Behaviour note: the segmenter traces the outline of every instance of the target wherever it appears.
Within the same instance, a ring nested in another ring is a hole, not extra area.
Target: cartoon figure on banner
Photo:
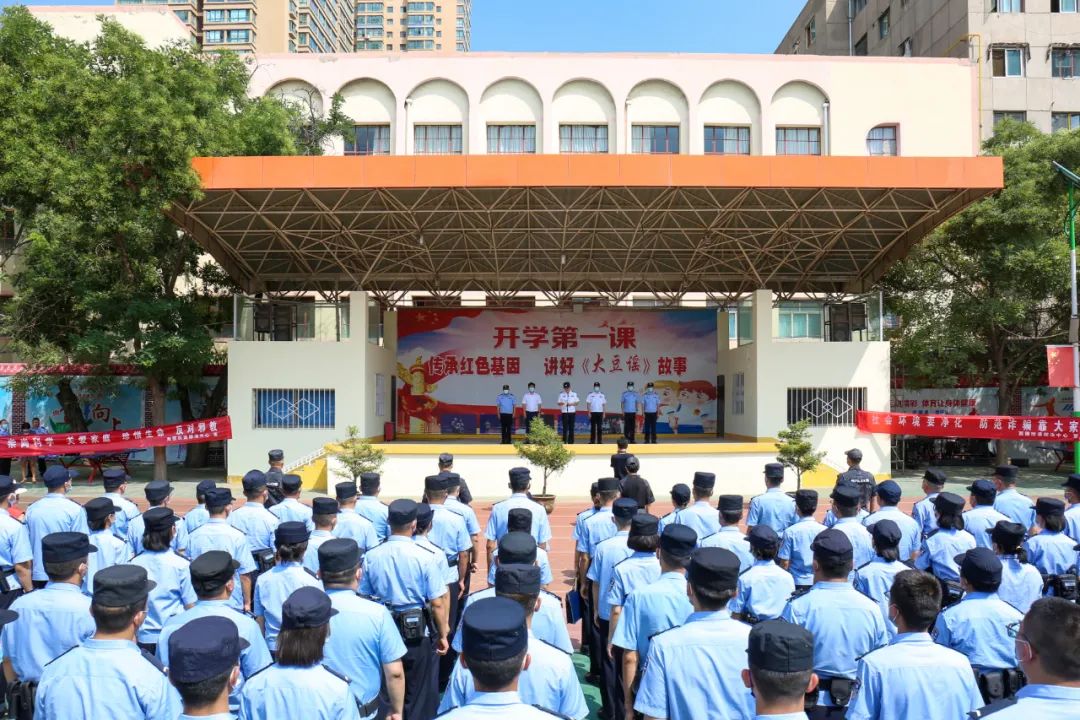
[[[677,420],[677,426],[688,432],[715,432],[716,426],[716,392],[714,386],[707,381],[695,380],[679,384]]]
[[[438,417],[435,410],[439,402],[428,395],[437,389],[437,380],[442,378],[429,378],[427,369],[420,355],[407,370],[401,363],[397,364],[397,374],[403,385],[398,390],[398,410],[397,427],[400,432],[423,433],[440,433],[440,428]]]
[[[658,426],[666,423],[668,427],[668,432],[674,434],[678,433],[680,407],[678,398],[679,392],[679,383],[673,381],[659,380],[654,382],[654,389],[660,397],[658,409]]]

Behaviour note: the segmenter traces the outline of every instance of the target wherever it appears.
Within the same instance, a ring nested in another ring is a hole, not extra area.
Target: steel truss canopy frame
[[[564,155],[476,156],[197,158],[193,164],[204,185],[204,197],[168,211],[177,224],[196,238],[247,292],[368,290],[382,297],[410,289],[441,295],[476,289],[498,297],[527,289],[558,298],[581,291],[615,297],[641,291],[677,296],[690,291],[731,296],[764,287],[779,292],[859,293],[868,289],[933,228],[969,204],[1003,187],[1001,158]]]

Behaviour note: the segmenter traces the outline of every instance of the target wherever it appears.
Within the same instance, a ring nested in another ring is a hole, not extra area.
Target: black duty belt
[[[829,677],[820,679],[819,689],[829,692],[833,705],[839,707],[847,707],[851,697],[854,684],[854,680],[838,677]]]
[[[378,695],[376,697],[366,703],[361,704],[357,701],[357,705],[359,712],[361,718],[365,718],[373,714],[379,707],[379,698]]]

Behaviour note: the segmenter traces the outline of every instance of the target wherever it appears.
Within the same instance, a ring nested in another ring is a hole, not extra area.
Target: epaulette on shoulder
[[[720,533],[712,533],[700,539],[698,543],[699,547],[703,545],[704,542],[710,538],[719,534]]]
[[[173,550],[175,551],[172,551],[174,555],[179,557],[189,563],[192,561],[184,555],[178,551]]]
[[[493,503],[493,507],[496,505],[502,504],[508,501],[511,498],[506,498],[504,499],[499,501],[495,503]]]
[[[872,564],[874,560],[871,560],[856,568],[856,571],[860,570]]]
[[[356,596],[364,600],[375,603],[382,604],[380,600],[375,596],[362,593],[357,590]]]
[[[787,602],[790,603],[804,596],[809,594],[812,588],[812,585],[811,588],[799,590],[801,589],[797,589],[789,598]]]
[[[308,567],[303,567],[304,572],[308,573],[311,577],[318,579],[318,575]]]
[[[624,563],[628,560],[632,558],[628,557],[627,557],[617,562],[613,567],[613,569]]]
[[[134,554],[132,557],[132,559],[136,558],[140,556],[146,552],[145,549],[139,552]]]
[[[565,654],[569,656],[573,654],[539,637],[534,636],[530,639],[536,640],[548,646],[557,650],[561,653]]]
[[[926,538],[928,539],[933,536],[937,534],[940,530],[940,528],[936,528],[927,534]]]
[[[424,550],[430,553],[431,554],[435,554],[435,550],[434,550],[423,545],[417,544],[419,543],[414,543],[414,546]]]
[[[665,629],[652,634],[648,638],[650,641],[657,637],[677,628],[682,626],[678,625],[673,626]]]
[[[155,655],[142,648],[139,648],[141,656],[163,674],[167,673],[165,667]]]
[[[351,681],[347,676],[335,670],[326,664],[322,664],[322,668],[329,673],[334,676],[342,680],[346,683],[350,683]]]
[[[551,597],[561,604],[563,603],[563,598],[555,593],[549,591],[545,589],[541,588],[541,594],[543,594]]]
[[[451,707],[446,710],[434,716],[434,718],[440,718],[457,709],[457,707]]]
[[[1018,702],[1016,698],[1009,698],[996,701],[977,710],[969,712],[968,716],[970,720],[978,720],[981,718],[987,717],[998,711],[1011,707]]]
[[[80,647],[78,644],[69,648],[62,653],[45,664],[46,667],[54,663],[58,660],[78,647]]]
[[[869,651],[866,653],[856,658],[857,661],[860,661],[865,658],[874,653],[892,646],[888,645],[885,645],[880,647],[879,647]]]
[[[570,717],[536,704],[531,705],[537,709],[545,713],[564,720],[572,720]]]
[[[250,680],[252,678],[270,668],[275,664],[271,663],[253,673],[245,678],[245,682]]]

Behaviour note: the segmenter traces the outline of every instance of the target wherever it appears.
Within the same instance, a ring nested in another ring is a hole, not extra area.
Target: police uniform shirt
[[[122,538],[126,538],[128,526],[131,520],[141,515],[138,507],[131,501],[121,494],[116,492],[105,492],[102,496],[111,499],[115,507],[119,508],[115,515],[114,523],[112,527],[112,531]]]
[[[141,514],[129,521],[127,533],[127,541],[134,554],[138,554],[144,552],[143,539],[145,528],[145,521]],[[175,552],[187,552],[188,548],[188,532],[183,521],[176,523],[176,533],[170,542],[170,549]]]
[[[823,522],[826,528],[833,528],[839,521],[840,519],[831,508],[826,512]],[[854,518],[861,523],[871,514],[866,509],[860,508]]]
[[[937,523],[935,513],[934,501],[940,493],[935,492],[927,495],[924,499],[916,503],[912,510],[912,516],[919,524],[924,538],[937,529]]]
[[[658,524],[658,534],[662,535],[664,528],[670,524],[681,524],[681,516],[682,510],[677,509],[660,518]]]
[[[1044,529],[1024,542],[1023,546],[1027,554],[1028,562],[1036,567],[1043,575],[1057,575],[1066,573],[1077,565],[1076,541],[1062,532],[1051,532]]]
[[[428,537],[436,545],[443,549],[447,562],[453,562],[456,566],[460,552],[467,552],[473,545],[464,519],[461,515],[436,504],[431,506],[432,512],[432,522]]]
[[[165,674],[145,657],[135,643],[127,640],[103,640],[88,638],[79,646],[62,655],[45,667],[36,695],[35,720],[138,720],[178,717],[182,709],[179,695],[171,686]]]
[[[1054,718],[1054,720],[1080,720],[1080,688],[1055,685],[1033,685],[1026,685],[1018,691],[1012,700],[998,702],[983,708],[969,716],[975,720],[992,716],[994,720],[1032,720],[1036,718]]]
[[[583,720],[590,714],[570,655],[538,639],[530,631],[528,640],[529,666],[519,675],[518,692],[522,703],[547,709],[573,720]],[[477,695],[471,672],[456,663],[438,709],[440,713],[469,704]]]
[[[625,414],[636,413],[638,402],[638,395],[635,391],[627,390],[621,394],[621,402],[622,412]]]
[[[684,623],[693,612],[693,608],[687,596],[687,583],[684,575],[677,572],[662,573],[656,582],[636,589],[627,596],[619,621],[612,639],[612,645],[638,652],[640,664],[647,655],[651,638],[659,633]]]
[[[614,535],[617,531],[613,518],[612,508],[608,506],[599,508],[582,522],[582,536],[577,545],[578,551],[586,553],[591,557],[594,553],[596,544]]]
[[[461,516],[465,521],[467,533],[471,537],[479,534],[480,530],[480,526],[475,512],[471,507],[463,503],[456,497],[448,496],[442,507]]]
[[[1080,503],[1071,505],[1065,512],[1065,516],[1066,526],[1065,531],[1067,535],[1078,542],[1080,542]]]
[[[696,531],[699,540],[720,531],[720,526],[718,509],[706,500],[701,500],[691,504],[680,512],[679,523],[687,526]]]
[[[354,540],[362,551],[367,551],[379,544],[378,535],[374,524],[368,519],[352,508],[342,508],[337,515],[337,522],[332,533],[335,538],[344,538]]]
[[[320,569],[318,554],[318,548],[326,541],[334,538],[333,534],[329,531],[319,529],[312,532],[309,537],[308,546],[302,561],[303,567],[316,574]]]
[[[1029,497],[1020,493],[1014,488],[1007,488],[996,495],[993,508],[1008,517],[1013,522],[1020,524],[1025,528],[1032,528],[1035,524],[1035,506]]]
[[[795,501],[777,486],[769,489],[763,494],[751,499],[746,523],[748,528],[762,523],[772,528],[778,535],[782,535],[786,528],[795,523],[797,519]]]
[[[0,567],[10,568],[17,564],[23,563],[34,559],[34,553],[31,546],[30,536],[26,526],[21,522],[12,517],[6,509],[0,508]]]
[[[960,579],[959,568],[953,558],[977,546],[974,537],[964,530],[946,529],[938,529],[923,541],[922,550],[915,562],[916,569],[930,572],[940,579],[956,582]]]
[[[499,414],[513,414],[516,403],[516,399],[513,394],[506,392],[502,392],[497,396],[496,403]]]
[[[280,720],[284,718],[302,717],[306,720],[356,720],[360,718],[358,708],[345,678],[321,664],[304,667],[286,667],[275,664],[247,679],[240,695],[240,716],[246,720]]]
[[[895,637],[897,630],[895,625],[889,618],[889,593],[896,575],[903,571],[911,568],[901,561],[888,561],[877,555],[872,561],[856,569],[853,584],[856,590],[869,598],[877,604],[887,625],[890,637]]]
[[[128,563],[132,558],[134,554],[128,542],[114,534],[110,528],[90,533],[89,538],[90,544],[97,548],[97,552],[91,552],[87,557],[88,570],[83,583],[83,591],[88,595],[92,594],[93,578],[97,572],[114,565]]]
[[[320,582],[299,563],[290,562],[285,564],[280,563],[258,577],[255,586],[253,604],[253,615],[264,618],[264,632],[270,651],[276,650],[278,634],[280,630],[283,604],[293,592],[301,587],[312,587],[322,589]]]
[[[594,391],[589,393],[586,399],[587,406],[590,413],[603,413],[606,403],[606,397],[602,392]]]
[[[166,622],[159,635],[157,649],[157,657],[165,667],[169,667],[169,637],[176,631],[192,620],[210,616],[227,618],[236,625],[239,636],[248,642],[248,647],[240,651],[240,681],[230,694],[229,704],[232,709],[238,707],[240,694],[245,680],[270,665],[273,661],[266,642],[255,620],[250,616],[230,606],[226,600],[199,600],[194,606],[171,618]]]
[[[1043,596],[1044,581],[1038,569],[1027,563],[1020,563],[1016,556],[1001,556],[1002,568],[1001,584],[998,589],[999,598],[1026,614],[1035,600]]]
[[[207,552],[215,550],[228,552],[239,565],[234,575],[234,590],[228,602],[231,607],[237,610],[244,610],[244,596],[241,581],[241,576],[258,570],[252,555],[253,551],[245,534],[231,525],[224,519],[219,517],[210,519],[189,536],[189,556],[192,561]]]
[[[144,568],[148,576],[157,585],[150,591],[147,601],[147,611],[146,618],[138,630],[138,642],[146,644],[157,644],[160,631],[168,619],[184,611],[185,607],[196,603],[197,597],[192,586],[190,576],[190,560],[170,550],[163,551],[145,551],[135,556],[131,562]]]
[[[736,595],[728,605],[729,612],[753,615],[760,620],[775,619],[780,616],[787,602],[796,589],[791,575],[772,560],[758,560],[746,571],[739,576]]]
[[[801,518],[785,531],[778,554],[778,558],[789,562],[788,571],[793,577],[795,584],[801,586],[808,586],[813,584],[813,552],[810,547],[815,537],[827,529],[824,525],[817,522],[812,516]]]
[[[38,682],[47,664],[94,634],[95,624],[90,612],[90,598],[82,593],[80,587],[67,583],[49,582],[43,589],[21,596],[15,600],[10,609],[19,614],[17,619],[6,625],[0,635],[4,657],[11,661],[18,679],[24,682]]]
[[[486,539],[495,542],[508,532],[507,524],[509,511],[518,508],[523,508],[531,511],[531,533],[539,546],[546,543],[552,538],[549,520],[546,511],[542,506],[528,498],[525,493],[514,493],[508,498],[493,505],[485,533]]]
[[[974,537],[978,547],[992,548],[992,541],[990,532],[999,520],[1009,521],[1008,517],[999,512],[991,505],[979,505],[963,513],[964,529]]]
[[[587,574],[588,579],[596,584],[598,601],[597,612],[599,618],[606,621],[610,619],[610,607],[608,590],[610,586],[613,571],[616,564],[629,557],[634,552],[627,546],[628,530],[619,531],[613,536],[595,545],[595,553]]]
[[[428,550],[432,553],[431,559],[437,574],[441,575],[447,585],[458,582],[459,581],[456,563],[453,567],[449,566],[445,558],[445,551],[439,546],[431,542],[428,536],[418,535],[413,535],[414,542]]]
[[[365,553],[362,560],[363,571],[360,584],[360,594],[375,597],[396,611],[419,608],[424,606],[430,601],[447,594],[446,576],[437,572],[432,551],[420,546],[407,537],[392,535],[385,541]]]
[[[573,654],[573,649],[567,627],[564,611],[559,597],[541,589],[540,596],[540,609],[533,614],[529,632],[534,637],[568,654]],[[497,597],[494,586],[469,594],[464,600],[464,608],[467,609],[472,603],[485,598]],[[462,649],[462,624],[459,623],[452,642],[453,649],[460,653]]]
[[[542,398],[540,394],[534,391],[524,393],[522,403],[525,411],[532,413],[539,412],[542,405]]]
[[[1014,643],[1006,627],[1023,619],[1023,613],[1000,599],[997,593],[970,592],[958,603],[939,613],[934,629],[934,636],[937,643],[953,649],[965,655],[975,670],[997,670],[1017,667]]]
[[[304,523],[309,533],[314,530],[314,525],[312,519],[313,512],[311,507],[302,503],[294,497],[287,497],[279,503],[269,508],[269,512],[278,518],[279,522],[295,521]]]
[[[855,679],[858,658],[888,643],[888,631],[877,605],[845,582],[816,582],[808,593],[789,601],[781,615],[782,619],[800,625],[814,634],[814,671],[821,677]],[[819,696],[818,705],[833,705],[828,692],[822,691]]]
[[[578,552],[588,553],[587,536],[585,528],[587,520],[600,511],[594,506],[578,513],[576,517],[572,533],[572,539]]]
[[[847,535],[853,547],[854,555],[854,567],[858,567],[871,561],[876,556],[871,535],[857,518],[840,518],[833,528]]]
[[[244,533],[252,551],[275,547],[274,540],[274,533],[279,523],[278,519],[261,504],[256,502],[246,502],[245,504],[230,513],[227,520],[228,524]]]
[[[861,521],[868,530],[876,521],[888,519],[896,523],[901,533],[901,539],[898,547],[901,560],[909,560],[920,548],[922,539],[920,526],[914,519],[903,513],[897,506],[883,506],[877,511],[869,515]]]
[[[378,500],[377,496],[362,496],[357,496],[357,501],[354,508],[356,513],[373,524],[378,541],[384,541],[389,534],[388,521],[388,506]]]
[[[745,533],[736,526],[725,526],[720,528],[718,532],[699,540],[698,547],[717,547],[730,550],[737,556],[740,562],[740,573],[745,572],[753,565],[754,560],[749,543],[746,539]]]
[[[497,693],[478,693],[465,705],[439,715],[442,720],[503,720],[511,717],[517,720],[549,720],[560,717],[551,711],[522,702],[518,692],[499,692]]]
[[[89,535],[85,512],[79,504],[60,494],[49,493],[30,505],[25,512],[25,523],[29,536],[33,557],[32,580],[42,582],[47,581],[42,553],[42,539],[48,534],[60,532],[78,532]]]
[[[633,551],[631,555],[615,565],[611,574],[611,579],[606,594],[606,601],[609,607],[624,606],[628,595],[637,588],[645,586],[657,581],[661,574],[660,565],[655,553],[649,552]]]
[[[750,626],[733,619],[728,611],[694,612],[683,625],[654,636],[650,645],[634,707],[636,711],[648,716],[673,720],[739,720],[754,715],[754,699],[741,680],[741,671],[748,668],[747,649]]]
[[[339,613],[330,619],[330,633],[324,648],[324,661],[328,666],[349,677],[351,692],[358,705],[366,704],[379,694],[383,676],[382,666],[399,660],[406,655],[406,647],[388,610],[377,603],[361,597],[349,589],[330,589],[326,591],[332,606]]]
[[[541,585],[545,586],[549,584],[553,581],[553,575],[550,564],[549,555],[544,549],[537,547],[536,565],[540,566],[541,574]],[[493,586],[495,582],[495,574],[497,565],[494,561],[488,571],[488,583]],[[498,556],[498,550],[493,551],[493,562]],[[456,567],[454,571],[456,582]]]
[[[875,476],[871,473],[859,467],[850,467],[845,471],[837,475],[837,482],[846,482],[859,489],[861,495],[860,502],[860,506],[864,508],[869,506],[870,501],[874,494],[876,486]]]
[[[905,633],[896,636],[889,645],[865,655],[859,662],[857,684],[845,716],[846,720],[958,720],[981,705],[983,701],[969,664],[963,655],[936,644],[928,633]]]
[[[642,402],[643,412],[648,413],[654,413],[658,412],[660,397],[657,393],[651,390],[647,390],[642,396]]]
[[[209,518],[209,513],[204,505],[198,505],[190,510],[184,515],[183,524],[189,535],[206,523]]]
[[[576,392],[571,391],[560,393],[558,400],[560,406],[560,410],[565,413],[576,413],[577,405],[580,401]]]

